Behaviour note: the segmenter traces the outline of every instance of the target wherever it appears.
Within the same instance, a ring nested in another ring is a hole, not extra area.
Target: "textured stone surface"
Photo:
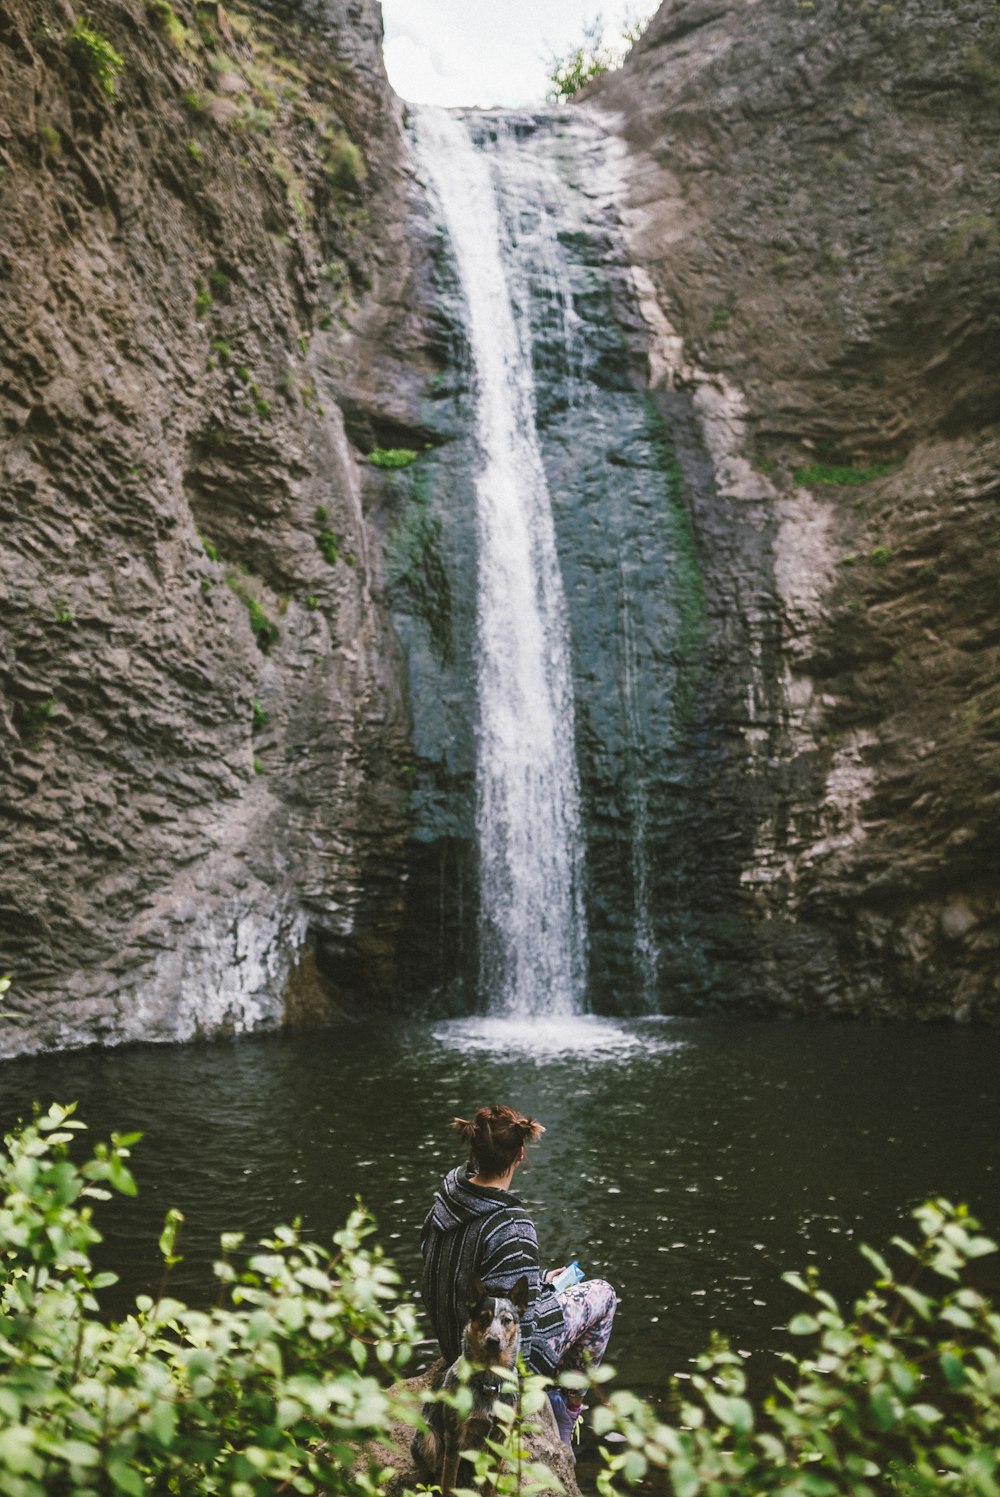
[[[39,1046],[190,1037],[326,1015],[348,1000],[377,997],[393,983],[405,725],[393,644],[377,599],[379,559],[364,504],[364,465],[346,437],[333,376],[355,357],[351,319],[369,326],[383,285],[396,297],[407,275],[399,223],[399,110],[382,74],[379,15],[374,3],[174,8],[189,35],[172,39],[143,4],[96,4],[87,15],[125,59],[114,99],[106,98],[70,55],[68,8],[15,1],[0,9],[0,323],[3,339],[0,421],[3,629],[0,645],[0,797],[4,812],[0,967],[16,977],[0,1030],[0,1054]]]
[[[547,1399],[526,1433],[525,1444],[531,1459],[548,1467],[560,1485],[551,1492],[540,1492],[538,1497],[555,1497],[558,1491],[568,1497],[579,1497],[579,1487],[576,1479],[574,1455],[569,1447],[561,1441],[550,1406]],[[413,1428],[399,1420],[393,1427],[391,1445],[369,1448],[365,1455],[373,1457],[388,1474],[381,1489],[387,1497],[398,1497],[404,1490],[413,1490],[421,1479],[410,1456]],[[424,1396],[446,1367],[442,1357],[418,1376],[407,1380],[402,1386],[417,1395]]]
[[[180,37],[140,1],[96,3],[87,14],[125,59],[114,100],[104,96],[66,43],[74,14],[58,0],[0,0],[0,806],[3,812],[0,967],[16,977],[0,1025],[0,1055],[45,1046],[176,1038],[309,1020],[398,993],[400,967],[424,990],[475,969],[468,661],[469,595],[448,584],[445,554],[467,561],[469,417],[459,335],[447,310],[448,258],[405,160],[399,112],[382,72],[375,0],[279,0],[227,9],[177,0]],[[667,0],[625,70],[592,89],[584,135],[612,129],[610,156],[595,149],[589,225],[567,245],[583,310],[606,329],[606,386],[627,404],[645,380],[681,464],[703,595],[700,685],[682,743],[660,724],[662,784],[683,787],[661,819],[649,875],[653,914],[671,961],[660,999],[926,1018],[1000,1016],[998,682],[998,166],[991,142],[1000,90],[999,26],[989,0]],[[563,454],[576,435],[554,399],[541,412],[565,555],[580,596],[607,579],[601,554],[573,550],[588,521]],[[588,782],[596,850],[627,906],[638,873],[626,855],[635,808],[613,807],[620,770],[595,751]],[[427,487],[363,462],[376,445],[426,449]],[[890,470],[857,487],[795,477],[816,463]],[[607,684],[600,627],[576,663],[596,699]],[[611,987],[631,985],[614,938],[601,949]],[[618,444],[624,483],[641,480],[632,439]],[[609,199],[616,196],[634,269],[625,268]],[[548,356],[544,318],[535,335],[540,366]]]
[[[651,381],[694,401],[717,492],[692,490],[718,669],[749,684],[727,727],[744,778],[727,824],[750,839],[733,914],[753,935],[752,960],[762,994],[778,1006],[890,1016],[1000,1017],[1000,877],[995,836],[1000,799],[997,524],[1000,300],[997,157],[987,143],[1000,96],[1000,26],[987,0],[801,4],[791,0],[666,0],[624,70],[591,88],[591,102],[621,139],[619,198],[652,342]],[[816,464],[892,469],[859,487],[795,477]],[[734,524],[764,539],[763,553],[725,545]]]

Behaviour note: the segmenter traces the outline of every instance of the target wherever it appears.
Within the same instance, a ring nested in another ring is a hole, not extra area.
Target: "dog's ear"
[[[528,1309],[529,1296],[529,1286],[527,1276],[523,1275],[512,1288],[509,1297],[521,1316]]]
[[[473,1274],[466,1285],[465,1302],[467,1308],[472,1309],[476,1307],[482,1299],[489,1297],[490,1292],[477,1274]]]

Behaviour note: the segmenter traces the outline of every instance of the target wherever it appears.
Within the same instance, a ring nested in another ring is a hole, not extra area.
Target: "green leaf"
[[[897,1294],[913,1308],[922,1319],[928,1320],[932,1319],[935,1312],[935,1302],[909,1285],[896,1285],[895,1289]]]
[[[860,1244],[858,1250],[875,1268],[881,1278],[887,1281],[891,1281],[893,1277],[892,1271],[884,1258],[867,1244]]]
[[[115,1486],[129,1497],[145,1497],[146,1485],[141,1474],[123,1461],[118,1459],[109,1461],[107,1465],[107,1472]]]
[[[870,1391],[869,1404],[874,1421],[880,1430],[887,1430],[893,1427],[898,1421],[898,1403],[887,1384],[879,1384]]]
[[[813,1334],[820,1329],[820,1322],[812,1315],[802,1313],[795,1316],[788,1324],[788,1332],[795,1336]]]
[[[972,1329],[975,1325],[975,1320],[967,1311],[955,1305],[947,1305],[940,1311],[939,1319],[962,1329]]]
[[[165,1448],[170,1446],[173,1442],[177,1427],[177,1410],[173,1402],[161,1397],[153,1403],[150,1413],[150,1424],[152,1432],[159,1443]]]
[[[162,1231],[159,1240],[159,1248],[162,1256],[167,1262],[177,1261],[174,1256],[179,1231],[184,1221],[183,1213],[172,1208],[167,1213]]]
[[[58,1448],[59,1452],[66,1462],[73,1466],[92,1466],[98,1464],[101,1458],[99,1450],[93,1446],[81,1440],[70,1438],[59,1441]]]

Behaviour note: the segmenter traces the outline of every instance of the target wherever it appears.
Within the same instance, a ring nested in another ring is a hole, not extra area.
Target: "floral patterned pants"
[[[564,1327],[546,1338],[558,1371],[583,1370],[587,1366],[597,1366],[603,1358],[610,1336],[618,1299],[611,1285],[601,1279],[587,1279],[556,1293],[564,1315]],[[582,1395],[567,1393],[566,1403],[571,1407],[578,1405]]]

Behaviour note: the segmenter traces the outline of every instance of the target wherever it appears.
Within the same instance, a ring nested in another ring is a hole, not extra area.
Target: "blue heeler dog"
[[[516,1374],[521,1342],[520,1318],[528,1306],[528,1279],[522,1275],[506,1297],[494,1296],[475,1275],[465,1293],[469,1317],[463,1333],[461,1357],[446,1370],[438,1386],[447,1393],[463,1385],[463,1360],[474,1369],[466,1378],[473,1397],[472,1409],[464,1417],[448,1404],[437,1402],[424,1406],[428,1430],[415,1436],[411,1449],[416,1464],[424,1479],[441,1487],[442,1497],[450,1497],[458,1481],[461,1451],[479,1447],[494,1433],[493,1406],[499,1400],[513,1406],[518,1398],[518,1379],[498,1376],[497,1368]]]

